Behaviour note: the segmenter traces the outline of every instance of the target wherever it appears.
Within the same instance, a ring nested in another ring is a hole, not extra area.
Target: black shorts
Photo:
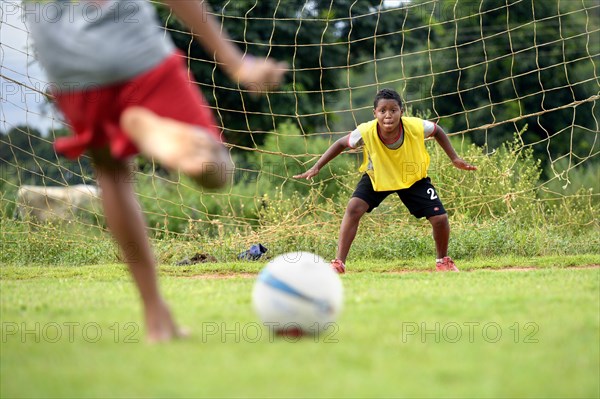
[[[397,193],[401,200],[408,209],[412,215],[418,218],[424,217],[428,218],[432,216],[445,214],[446,212],[442,203],[429,177],[416,181],[410,188],[392,191],[374,191],[370,177],[366,174],[364,174],[358,184],[352,196],[364,200],[369,206],[367,212],[371,212],[375,208],[380,205],[383,200],[392,193]]]

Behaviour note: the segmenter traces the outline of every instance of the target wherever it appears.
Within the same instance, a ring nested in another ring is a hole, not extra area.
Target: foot
[[[444,272],[448,271],[453,272],[459,272],[459,271],[451,257],[446,256],[439,261],[436,262],[436,270],[439,272]]]
[[[344,274],[345,272],[345,264],[339,259],[334,259],[331,263],[332,268],[339,274]]]
[[[177,170],[191,177],[200,185],[207,188],[218,188],[225,185],[233,169],[233,164],[224,146],[205,130],[168,118],[161,117],[142,107],[130,107],[123,114],[121,118],[121,126],[143,155],[154,159],[162,165],[170,169]]]
[[[177,326],[173,319],[169,308],[162,300],[159,304],[153,307],[151,306],[147,307],[145,313],[147,341],[150,343],[155,343],[166,342],[177,339],[182,339],[188,337],[190,332]]]

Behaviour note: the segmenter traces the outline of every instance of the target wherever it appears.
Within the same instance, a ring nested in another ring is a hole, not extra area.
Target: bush
[[[296,180],[291,177],[310,167],[332,142],[322,137],[304,138],[293,124],[285,124],[266,140],[264,147],[252,153],[246,161],[239,161],[235,185],[220,192],[202,191],[186,178],[154,171],[141,171],[135,175],[139,198],[150,228],[159,260],[171,264],[200,252],[210,253],[222,262],[232,260],[251,245],[260,242],[269,248],[269,255],[295,250],[308,250],[330,259],[335,252],[340,223],[348,200],[360,176],[357,170],[359,160],[354,154],[345,154],[335,159],[311,182]],[[596,253],[599,243],[599,223],[596,217],[599,199],[594,187],[585,187],[593,178],[577,169],[570,171],[571,186],[564,188],[542,181],[540,163],[529,148],[523,146],[518,133],[515,138],[490,154],[466,141],[453,140],[457,153],[478,166],[476,173],[455,169],[441,148],[431,140],[427,145],[432,158],[430,175],[449,213],[452,229],[451,252],[456,258],[514,255],[528,256]],[[60,225],[31,223],[11,220],[17,184],[3,180],[0,198],[2,252],[0,259],[2,263],[77,264],[115,262],[120,257],[110,237],[102,227],[80,221]],[[363,218],[350,255],[356,259],[400,259],[430,257],[435,252],[429,223],[412,217],[396,196],[392,196],[377,209]]]
[[[193,238],[199,235],[217,236],[248,231],[261,225],[260,219],[271,203],[279,198],[288,198],[296,193],[300,196],[319,194],[313,199],[320,203],[324,203],[338,197],[347,191],[339,182],[352,173],[354,166],[352,156],[344,156],[332,163],[322,170],[315,185],[291,177],[306,170],[315,162],[317,157],[329,147],[329,140],[320,137],[306,139],[296,127],[290,123],[285,123],[279,127],[278,131],[268,137],[261,149],[250,153],[247,159],[236,161],[235,185],[219,192],[205,191],[194,185],[189,179],[175,175],[168,177],[158,177],[154,174],[137,174],[137,191],[149,225],[158,239],[173,234]]]

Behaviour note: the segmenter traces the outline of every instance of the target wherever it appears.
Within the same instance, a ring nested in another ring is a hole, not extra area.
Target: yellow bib
[[[360,132],[364,143],[363,156],[363,163],[358,170],[368,173],[375,191],[390,191],[408,188],[418,181],[426,177],[431,158],[425,149],[423,120],[415,117],[402,117],[401,122],[404,137],[402,145],[396,149],[390,149],[380,139],[377,130],[377,119],[361,124],[357,128]]]

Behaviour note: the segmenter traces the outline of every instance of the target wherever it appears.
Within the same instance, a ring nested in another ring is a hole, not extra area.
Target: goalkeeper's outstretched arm
[[[309,179],[317,175],[322,167],[323,167],[329,162],[336,157],[345,150],[348,146],[349,134],[335,141],[328,149],[319,159],[316,164],[305,172],[301,174],[292,176],[295,178],[304,179]]]
[[[464,160],[458,156],[446,134],[442,127],[436,124],[436,129],[433,134],[437,142],[442,148],[450,159],[455,167],[464,170],[477,170],[477,167],[468,163]]]

